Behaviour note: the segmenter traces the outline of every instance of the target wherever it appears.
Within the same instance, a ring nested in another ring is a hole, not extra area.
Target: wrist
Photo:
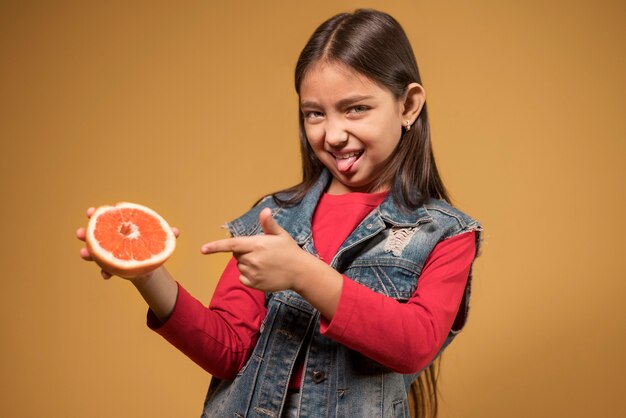
[[[128,279],[131,283],[137,287],[141,287],[146,285],[158,275],[162,275],[164,270],[164,266],[162,265],[154,269],[149,271],[138,275]]]
[[[311,286],[315,286],[316,282],[315,278],[319,276],[318,272],[319,266],[317,263],[325,264],[321,260],[310,254],[303,251],[302,254],[301,260],[297,260],[295,264],[297,267],[292,275],[293,279],[290,289],[302,296],[306,293],[306,289]]]
[[[333,317],[338,305],[343,285],[343,276],[328,264],[312,255],[307,253],[308,257],[301,264],[301,268],[295,276],[294,281],[291,289],[305,299],[325,317],[330,321]]]
[[[178,285],[163,265],[151,271],[131,279],[129,279],[139,292],[157,317],[163,322],[168,319],[175,306],[178,293]]]

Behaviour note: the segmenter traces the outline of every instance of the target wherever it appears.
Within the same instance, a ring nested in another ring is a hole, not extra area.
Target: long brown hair
[[[422,84],[415,56],[407,36],[399,23],[387,13],[369,9],[359,9],[352,13],[342,13],[332,17],[320,25],[315,31],[300,54],[295,71],[295,88],[299,95],[301,83],[312,65],[322,60],[343,64],[366,76],[391,92],[397,100],[402,100],[409,84],[415,82]],[[409,209],[417,208],[430,199],[435,198],[449,201],[448,195],[437,169],[432,150],[427,108],[425,103],[411,130],[403,130],[403,136],[382,173],[375,187],[391,185],[391,192],[394,199],[400,206]],[[276,202],[282,205],[292,205],[298,203],[316,182],[325,166],[317,159],[306,137],[302,112],[298,111],[300,145],[302,164],[302,181],[295,186],[272,195]],[[437,390],[438,360],[429,366],[411,386],[408,396],[412,417],[436,417],[438,401]]]

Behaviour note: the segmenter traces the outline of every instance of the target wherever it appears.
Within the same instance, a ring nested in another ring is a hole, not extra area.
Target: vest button
[[[325,379],[325,371],[315,370],[312,375],[314,383],[318,384],[324,381]]]

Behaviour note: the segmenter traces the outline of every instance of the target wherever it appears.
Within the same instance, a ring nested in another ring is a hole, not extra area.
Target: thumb
[[[279,226],[277,222],[273,219],[271,211],[269,208],[265,208],[260,212],[259,217],[260,223],[265,234],[268,235],[282,235],[286,232]]]

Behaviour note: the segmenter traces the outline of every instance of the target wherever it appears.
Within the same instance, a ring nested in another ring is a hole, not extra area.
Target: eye
[[[314,122],[322,119],[324,115],[323,114],[322,112],[310,110],[311,111],[302,111],[304,119],[308,122]]]
[[[360,114],[364,113],[371,108],[367,107],[369,106],[361,105],[356,105],[349,108],[349,113],[354,114]]]

